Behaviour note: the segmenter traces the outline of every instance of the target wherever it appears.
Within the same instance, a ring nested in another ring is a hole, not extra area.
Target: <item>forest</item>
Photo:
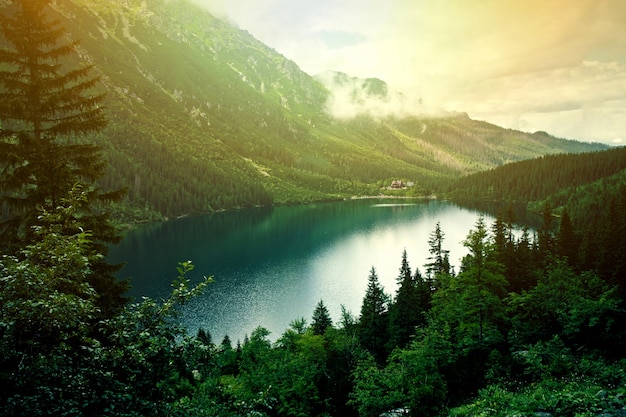
[[[546,223],[531,235],[525,227],[516,239],[514,220],[506,210],[489,226],[481,216],[464,241],[467,252],[458,271],[451,270],[445,246],[445,225],[436,227],[428,237],[429,262],[419,268],[408,264],[406,252],[400,255],[396,289],[387,294],[373,265],[358,316],[346,311],[334,322],[321,299],[309,320],[295,317],[288,329],[272,342],[266,329],[259,327],[240,343],[228,338],[215,342],[207,329],[190,336],[177,322],[177,307],[202,291],[210,291],[210,277],[195,286],[189,285],[194,267],[191,261],[179,263],[170,298],[161,303],[147,298],[103,317],[95,294],[85,282],[90,260],[84,255],[90,239],[85,232],[64,236],[57,234],[54,220],[38,230],[41,240],[24,248],[20,257],[2,259],[2,388],[0,414],[5,415],[321,416],[342,415],[377,416],[395,409],[398,415],[434,416],[525,415],[579,416],[622,415],[625,406],[626,374],[624,310],[625,281],[614,273],[613,264],[589,268],[579,266],[579,254],[586,245],[584,236],[562,217],[556,226],[551,213],[546,213]],[[620,215],[613,225],[622,231],[617,241],[606,241],[613,249],[624,248],[626,220]],[[626,186],[622,186],[619,208],[626,208]],[[69,199],[63,210],[49,215],[69,216]],[[572,252],[571,241],[579,242],[579,251]],[[610,248],[597,247],[598,254]]]
[[[511,184],[498,198],[507,202],[523,200],[531,209],[540,207],[542,223],[535,232],[517,223],[512,208],[505,208],[489,226],[481,216],[463,241],[467,251],[457,272],[450,267],[444,225],[438,224],[428,237],[428,263],[411,267],[406,251],[400,255],[396,287],[389,292],[382,287],[374,264],[366,278],[369,282],[358,315],[346,310],[333,321],[321,299],[309,319],[294,317],[289,328],[272,340],[267,330],[260,326],[242,341],[213,340],[209,328],[191,334],[179,323],[180,307],[211,287],[212,277],[199,277],[191,260],[176,264],[170,296],[162,301],[145,298],[133,303],[125,298],[129,283],[115,278],[120,266],[107,263],[107,248],[122,238],[113,223],[111,206],[142,186],[144,179],[136,176],[133,190],[99,188],[106,173],[105,151],[84,138],[101,135],[108,122],[103,111],[104,95],[93,92],[100,79],[91,63],[68,70],[64,65],[76,52],[76,45],[46,12],[51,0],[24,0],[5,5],[0,18],[0,33],[4,46],[0,48],[0,316],[0,415],[13,416],[488,416],[623,416],[626,412],[626,335],[624,302],[626,294],[626,186],[621,148],[584,157],[596,165],[570,169],[574,157],[548,158],[525,162],[522,169],[508,174],[523,180],[526,172],[547,179],[567,173],[570,179],[526,196]],[[458,181],[461,196],[464,180],[473,193],[493,197],[492,172]],[[181,205],[193,193],[177,182],[164,198],[172,207]],[[263,188],[241,185],[236,195],[269,202]],[[210,197],[239,205],[238,197],[224,197],[218,180]],[[333,181],[308,174],[301,181]],[[351,182],[343,179],[336,184],[350,188]],[[290,185],[275,185],[288,194]],[[324,164],[313,157],[308,164]]]
[[[553,194],[566,190],[574,189],[622,173],[626,167],[626,147],[617,147],[605,151],[574,154],[564,154],[548,155],[537,158],[506,164],[489,170],[465,176],[451,182],[449,189],[452,197],[459,200],[466,199],[488,199],[513,202],[541,202]]]

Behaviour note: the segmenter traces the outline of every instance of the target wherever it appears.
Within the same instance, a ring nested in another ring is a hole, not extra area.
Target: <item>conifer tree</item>
[[[315,309],[312,318],[312,324],[311,326],[314,334],[319,335],[323,335],[328,328],[332,326],[332,320],[328,311],[327,307],[324,305],[323,300],[320,300]]]
[[[561,215],[558,232],[556,238],[556,245],[558,254],[563,257],[567,258],[567,262],[571,265],[574,266],[575,261],[578,254],[579,246],[579,240],[576,234],[570,217],[566,209],[564,209]]]
[[[509,280],[517,278],[520,274],[520,266],[515,253],[516,249],[515,240],[513,233],[514,214],[510,205],[506,212],[499,213],[491,229],[493,237],[495,256],[496,260],[504,266],[504,275]]]
[[[407,253],[404,249],[402,256],[402,260],[398,278],[397,277],[398,287],[394,301],[390,308],[389,314],[390,320],[389,333],[390,331],[389,344],[390,350],[396,347],[403,347],[409,342],[411,334],[414,334],[415,328],[420,322],[425,306],[421,305],[418,282],[422,278],[418,270],[413,277],[407,258]]]
[[[536,277],[534,273],[537,266],[537,259],[535,242],[531,240],[528,226],[522,227],[522,234],[516,243],[514,255],[514,260],[516,267],[515,271],[511,277],[506,277],[509,281],[509,290],[513,292],[519,293],[532,287],[536,284]]]
[[[198,330],[196,338],[206,346],[212,346],[212,338],[211,333],[205,330],[204,328],[200,327]]]
[[[554,256],[556,249],[556,241],[553,228],[553,213],[552,208],[549,203],[546,203],[543,210],[542,216],[543,220],[540,228],[537,233],[538,237],[537,239],[539,252],[538,253],[541,262],[545,264]]]
[[[475,334],[477,345],[482,347],[489,334],[504,314],[504,308],[502,300],[506,293],[505,288],[507,284],[505,277],[501,274],[502,270],[502,265],[496,261],[493,255],[493,245],[489,240],[486,226],[482,214],[477,221],[474,230],[470,231],[464,243],[470,252],[463,260],[462,270],[459,276],[459,282],[465,287],[463,297],[465,312],[473,323],[466,325],[467,328],[475,327]]]
[[[431,234],[428,241],[430,257],[427,258],[432,261],[424,265],[426,268],[426,275],[429,280],[435,281],[438,274],[451,274],[451,269],[449,261],[449,251],[444,249],[443,248],[443,242],[445,234],[441,229],[440,222],[437,222],[435,230]]]
[[[51,212],[78,186],[83,196],[79,210],[75,210],[73,224],[80,229],[90,231],[94,240],[90,253],[95,255],[91,283],[100,295],[100,304],[106,312],[121,305],[126,285],[118,283],[113,274],[117,268],[105,263],[102,255],[106,255],[106,244],[113,243],[119,239],[105,212],[96,209],[99,202],[121,198],[122,192],[103,193],[93,183],[104,174],[105,166],[98,147],[83,142],[86,134],[100,131],[106,124],[102,104],[104,96],[94,91],[100,79],[91,75],[92,66],[72,65],[77,62],[76,42],[67,41],[66,34],[59,21],[53,19],[49,0],[17,0],[0,5],[0,210],[0,244],[5,252],[16,253],[22,247],[37,240],[33,227],[39,224],[41,210]],[[73,235],[78,230],[62,230],[64,234]]]
[[[385,293],[379,281],[378,276],[374,267],[372,267],[368,279],[368,286],[364,297],[359,320],[358,332],[359,338],[363,346],[373,354],[381,363],[385,356],[385,346],[388,336],[388,310],[389,298]]]

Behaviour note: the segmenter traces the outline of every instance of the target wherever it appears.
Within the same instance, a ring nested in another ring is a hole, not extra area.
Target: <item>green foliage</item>
[[[543,200],[551,195],[564,190],[572,190],[578,187],[618,173],[626,168],[626,148],[613,148],[607,150],[577,154],[549,155],[508,164],[483,172],[476,173],[461,178],[453,183],[450,191],[455,198],[462,199],[486,199],[504,201],[515,201],[525,203]]]
[[[75,43],[63,43],[64,31],[58,21],[52,20],[47,13],[49,0],[18,1],[2,6],[3,12],[0,16],[0,38],[4,42],[0,52],[0,92],[2,96],[0,107],[0,146],[2,151],[0,184],[2,191],[0,203],[10,208],[4,220],[4,243],[32,243],[31,226],[37,223],[37,211],[39,207],[49,210],[53,209],[76,181],[93,182],[104,173],[104,164],[95,146],[80,143],[72,135],[83,135],[101,130],[106,124],[101,106],[104,96],[92,94],[98,78],[90,76],[91,66],[70,70],[66,69],[62,62],[75,53]]]
[[[175,320],[177,308],[204,288],[211,280],[207,278],[195,287],[190,287],[187,275],[194,267],[190,262],[182,262],[171,298],[161,303],[146,299],[140,303],[127,306],[112,316],[103,319],[97,303],[99,295],[89,283],[93,262],[98,256],[90,252],[90,233],[82,231],[69,235],[62,225],[71,220],[71,205],[49,213],[44,211],[41,216],[43,226],[36,227],[37,242],[25,247],[19,257],[4,255],[0,262],[0,355],[1,359],[0,386],[0,415],[101,415],[105,416],[168,415],[172,403],[193,390],[193,369],[201,352],[190,341]]]
[[[560,373],[558,378],[547,376],[537,382],[520,390],[510,390],[503,386],[493,385],[481,390],[477,398],[467,404],[450,410],[448,416],[523,416],[541,413],[562,416],[575,416],[620,415],[626,404],[624,397],[626,391],[624,387],[625,380],[624,363],[610,364],[598,359],[584,357],[582,360],[576,360],[570,353],[566,352],[568,372]],[[552,347],[538,347],[534,353],[541,356],[552,356]],[[561,356],[565,352],[553,352]]]
[[[437,276],[444,274],[447,275],[452,272],[449,260],[449,251],[443,248],[443,243],[445,235],[440,226],[440,222],[437,222],[435,230],[431,233],[428,241],[429,247],[429,253],[430,255],[427,259],[431,261],[425,265],[427,278],[432,282],[437,280]]]
[[[324,335],[327,329],[329,329],[332,325],[332,320],[327,309],[322,300],[320,300],[315,309],[313,314],[311,327],[314,334],[317,335]]]
[[[615,287],[610,287],[595,274],[588,272],[577,274],[562,262],[557,262],[548,269],[545,275],[541,276],[535,287],[520,294],[512,294],[508,301],[512,314],[511,342],[518,347],[524,344],[546,341],[556,334],[579,346],[598,346],[602,341],[602,335],[610,333],[614,318],[614,313],[618,311],[620,303]]]
[[[351,400],[362,416],[378,416],[387,411],[398,409],[405,409],[413,415],[434,415],[443,409],[447,393],[447,386],[441,370],[444,365],[441,361],[450,350],[443,337],[435,332],[427,332],[420,335],[420,339],[409,347],[392,353],[386,366],[382,368],[375,362],[371,356],[360,362],[354,373],[354,389]]]
[[[244,33],[186,3],[157,0],[121,2],[26,0],[2,3],[0,17],[0,163],[3,221],[13,249],[0,258],[0,415],[205,416],[280,416],[377,415],[394,410],[415,415],[449,415],[606,415],[623,413],[626,378],[623,314],[626,192],[623,148],[590,154],[545,157],[462,179],[453,185],[459,195],[524,201],[545,210],[542,229],[534,240],[527,231],[514,239],[512,214],[501,215],[490,230],[481,217],[464,242],[469,252],[457,276],[450,268],[439,223],[430,237],[426,279],[412,270],[404,252],[394,299],[385,294],[373,266],[358,320],[345,310],[336,327],[322,301],[316,307],[311,326],[299,318],[275,342],[261,326],[234,348],[228,336],[217,346],[203,328],[193,338],[179,325],[179,307],[204,290],[210,278],[192,287],[193,262],[180,262],[170,297],[160,302],[149,299],[121,306],[123,285],[113,281],[114,267],[105,264],[106,244],[117,239],[103,207],[121,195],[101,192],[94,180],[105,189],[129,188],[128,196],[114,208],[124,221],[256,205],[317,200],[376,193],[395,179],[417,182],[406,194],[431,194],[452,178],[518,159],[567,150],[577,152],[598,147],[506,130],[459,115],[441,118],[374,119],[364,116],[338,122],[322,112],[329,92],[292,63]],[[387,86],[379,80],[368,80],[370,93],[383,95]],[[100,145],[111,164],[107,171],[97,148],[86,141]],[[90,73],[94,67],[103,74],[104,86]],[[79,57],[76,52],[72,37],[83,41]],[[107,104],[110,122],[106,127],[102,104]],[[66,37],[62,23],[73,31]],[[86,57],[93,66],[77,62]]]
[[[453,341],[463,355],[471,356],[499,343],[503,340],[501,325],[504,318],[504,302],[506,281],[501,274],[501,265],[495,262],[493,255],[493,247],[487,238],[487,229],[481,216],[476,223],[476,229],[469,232],[468,236],[464,243],[470,252],[463,260],[461,271],[457,277],[450,277],[442,281],[440,289],[433,296],[433,313],[435,321],[440,321],[437,325],[452,329],[454,333]]]
[[[373,357],[369,354],[367,358],[359,363],[354,373],[355,385],[351,400],[352,404],[356,406],[360,416],[378,416],[383,412],[397,408],[405,400],[398,388],[402,386],[399,380],[399,376],[385,369],[380,369]]]
[[[538,246],[523,236],[516,242],[506,221],[499,220],[489,229],[481,216],[464,241],[468,251],[458,275],[437,272],[437,286],[418,280],[403,252],[398,279],[398,288],[393,301],[384,293],[373,267],[358,320],[344,309],[335,327],[322,301],[316,305],[311,326],[299,318],[273,343],[262,326],[234,348],[228,336],[217,346],[203,328],[191,338],[177,321],[179,307],[200,292],[211,281],[207,277],[197,288],[190,285],[189,275],[194,273],[194,265],[189,261],[179,263],[170,298],[160,302],[148,299],[126,307],[110,317],[101,318],[96,292],[89,282],[92,262],[100,256],[89,251],[91,235],[74,227],[73,211],[83,195],[77,190],[55,212],[42,211],[37,243],[25,247],[18,256],[4,256],[0,262],[2,286],[0,292],[1,413],[9,415],[85,415],[302,416],[353,415],[376,416],[393,410],[411,415],[531,415],[537,412],[568,416],[619,412],[624,406],[626,374],[620,340],[623,333],[621,301],[618,290],[591,272],[579,272],[559,257],[533,266],[537,281],[520,292],[506,293],[503,264],[499,263],[504,249],[512,259],[529,254],[535,257]],[[418,312],[428,320],[407,328],[408,344],[393,336],[400,322],[391,315],[401,309],[408,315]],[[401,303],[407,289],[418,290],[420,281],[432,296],[432,303]],[[60,233],[72,229],[75,234]]]
[[[55,232],[71,235],[82,229],[91,232],[90,250],[106,256],[107,245],[120,240],[105,210],[106,203],[121,198],[124,191],[103,192],[94,184],[104,174],[106,167],[99,148],[85,140],[86,135],[98,133],[106,127],[106,121],[103,108],[104,94],[97,92],[99,77],[92,75],[93,66],[78,62],[77,42],[68,40],[66,32],[59,21],[50,12],[50,0],[21,1],[2,4],[0,16],[0,144],[0,247],[4,253],[16,253],[22,248],[39,240],[36,227],[42,225],[40,211],[53,212],[60,206],[71,207],[71,217]],[[117,268],[107,264],[103,256],[98,259],[91,259],[92,272],[88,280],[99,295],[98,304],[106,315],[124,304],[123,294],[127,287],[117,281],[113,275]],[[45,221],[52,222],[52,217],[48,216]]]
[[[413,276],[407,258],[406,249],[402,255],[402,261],[398,277],[397,278],[398,288],[394,299],[389,308],[389,332],[388,345],[390,350],[396,347],[402,347],[406,345],[414,333],[417,326],[424,326],[426,323],[426,312],[430,309],[431,293],[430,283],[423,279],[417,268]]]
[[[371,322],[363,312],[377,311],[376,318],[386,315],[385,297],[374,269],[370,275],[368,288],[360,318],[356,322],[345,310],[340,329],[328,327],[322,336],[307,332],[304,320],[296,321],[274,346],[263,343],[264,361],[255,362],[258,370],[247,374],[245,393],[264,392],[265,398],[271,398],[278,415],[308,415],[342,409],[345,415],[353,413],[375,416],[394,410],[412,415],[440,415],[451,405],[463,403],[477,395],[468,405],[451,409],[451,415],[527,415],[537,412],[548,412],[554,415],[582,415],[590,410],[610,413],[623,407],[622,392],[619,388],[624,375],[623,363],[603,358],[614,356],[614,344],[620,333],[610,336],[620,312],[615,290],[591,273],[578,273],[561,261],[552,261],[542,276],[543,266],[536,264],[539,281],[524,292],[507,295],[499,251],[508,248],[513,259],[527,251],[534,255],[537,246],[527,242],[527,235],[515,243],[511,231],[512,225],[502,221],[489,231],[481,217],[465,241],[470,253],[465,257],[459,276],[441,274],[426,327],[413,329],[412,342],[404,347],[394,346],[389,337],[383,351],[372,349],[364,325]],[[323,387],[335,378],[345,379],[346,373],[351,376],[347,384],[349,397],[335,396],[342,384],[329,391]],[[398,279],[399,288],[413,276],[404,253]],[[335,405],[340,398],[345,398],[343,409]],[[267,376],[268,372],[284,380],[278,381]],[[299,396],[293,391],[294,386],[305,395]],[[368,350],[361,352],[358,343]],[[259,391],[264,386],[273,390]],[[255,380],[261,385],[249,385]],[[262,413],[272,414],[267,408]]]
[[[363,301],[359,318],[358,331],[359,339],[365,349],[366,349],[378,360],[382,362],[386,356],[386,350],[385,346],[388,339],[388,334],[389,320],[388,315],[389,297],[385,292],[379,281],[378,276],[374,267],[372,267],[368,279],[368,286]]]

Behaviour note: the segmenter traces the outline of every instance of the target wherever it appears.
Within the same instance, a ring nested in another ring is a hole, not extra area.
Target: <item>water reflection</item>
[[[120,244],[112,248],[110,258],[114,262],[128,262],[120,273],[121,277],[132,277],[132,296],[167,297],[178,261],[191,260],[197,265],[194,273],[214,276],[215,282],[208,287],[207,293],[185,306],[183,320],[193,333],[199,327],[207,328],[218,342],[226,333],[236,341],[260,325],[270,330],[274,338],[279,337],[292,320],[303,317],[309,320],[318,301],[323,299],[334,319],[338,320],[342,304],[357,315],[364,295],[370,268],[374,265],[387,292],[394,293],[402,251],[406,248],[411,267],[422,270],[428,256],[428,238],[438,221],[446,235],[445,242],[453,265],[458,265],[460,259],[466,252],[461,243],[476,221],[479,212],[441,201],[390,201],[360,200],[286,207],[260,208],[187,218],[133,230]],[[493,217],[486,216],[487,223],[493,221]]]

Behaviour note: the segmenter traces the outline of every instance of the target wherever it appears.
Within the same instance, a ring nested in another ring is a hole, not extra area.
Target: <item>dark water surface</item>
[[[415,200],[372,200],[368,199],[294,206],[258,208],[186,218],[146,226],[130,231],[121,243],[111,248],[109,261],[127,263],[119,273],[119,277],[131,277],[132,289],[130,295],[137,298],[144,296],[163,298],[169,295],[179,261],[191,260],[197,266],[190,277],[198,280],[203,274],[215,277],[205,293],[184,307],[182,320],[192,333],[202,326],[211,333],[216,343],[227,333],[234,342],[260,325],[270,330],[272,339],[279,338],[293,320],[304,317],[309,322],[316,304],[323,299],[334,321],[340,319],[341,304],[358,317],[370,269],[374,266],[387,293],[394,295],[402,252],[406,248],[411,267],[424,271],[423,265],[427,262],[429,236],[439,221],[445,234],[444,248],[450,250],[450,261],[458,269],[460,258],[468,252],[461,244],[479,216],[479,212],[463,208],[447,202]],[[489,225],[494,217],[484,215]]]

